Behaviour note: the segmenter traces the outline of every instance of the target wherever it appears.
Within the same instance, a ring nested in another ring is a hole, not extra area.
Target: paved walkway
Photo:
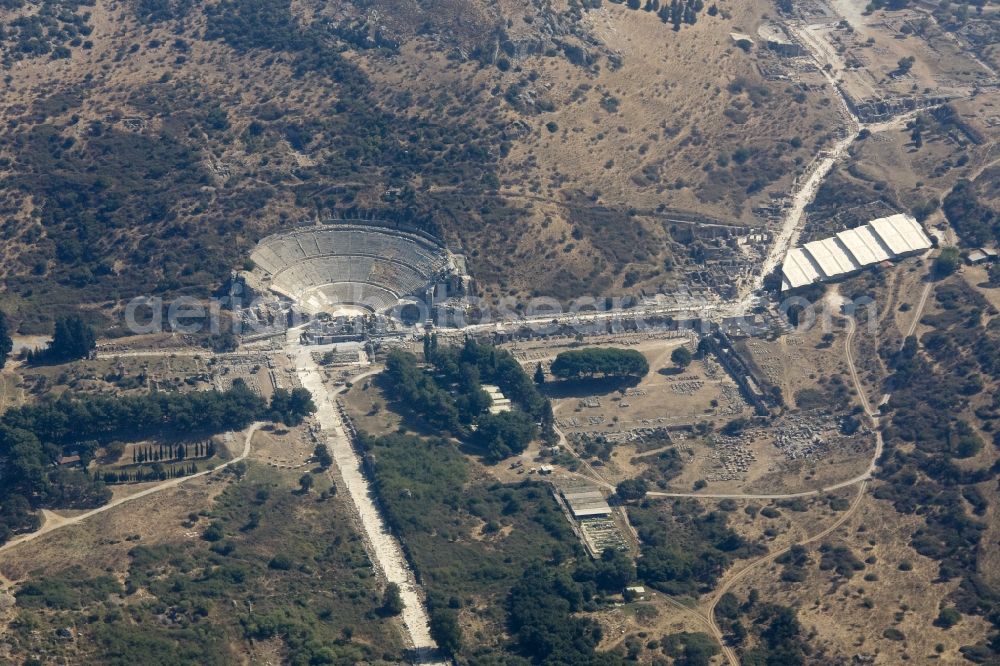
[[[323,383],[321,370],[313,357],[311,348],[291,345],[298,376],[303,387],[309,390],[317,407],[316,417],[325,435],[333,457],[359,516],[376,564],[388,581],[399,585],[404,605],[402,619],[407,633],[416,652],[416,662],[423,664],[447,664],[437,659],[438,646],[430,635],[428,616],[422,600],[422,594],[398,541],[390,531],[376,505],[372,491],[361,467],[362,461],[355,451],[342,423],[334,398],[336,392],[331,393]]]

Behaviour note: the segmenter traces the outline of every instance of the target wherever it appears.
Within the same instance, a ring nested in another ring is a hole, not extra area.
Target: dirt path
[[[928,282],[923,289],[911,322],[905,335],[903,341],[905,344],[905,339],[913,335],[922,316],[922,312],[933,287],[933,282]]]
[[[264,423],[255,421],[246,432],[243,450],[238,456],[219,465],[213,469],[209,469],[187,476],[167,480],[133,494],[121,497],[95,509],[70,517],[62,517],[49,511],[42,512],[45,520],[41,528],[36,531],[11,540],[0,546],[0,552],[3,552],[64,527],[77,524],[91,517],[133,501],[180,485],[194,479],[214,473],[228,466],[243,460],[249,455],[252,437]]]
[[[858,492],[849,508],[832,524],[817,534],[789,545],[753,561],[729,578],[717,588],[704,614],[709,618],[709,623],[713,633],[722,647],[723,653],[732,666],[740,666],[740,662],[734,650],[724,642],[722,633],[715,620],[714,612],[721,598],[737,583],[744,579],[754,570],[761,566],[772,562],[796,545],[807,545],[823,539],[838,529],[854,515],[859,507],[867,489],[868,481],[861,481]]]
[[[852,350],[852,341],[857,328],[854,318],[848,317],[848,330],[845,342],[845,356],[858,396],[875,432],[876,438],[876,445],[873,457],[865,473],[828,489],[841,488],[860,483],[858,492],[849,508],[832,524],[816,534],[775,551],[749,563],[742,569],[731,575],[716,589],[704,613],[708,620],[713,634],[720,643],[724,655],[731,666],[740,666],[740,662],[735,651],[727,645],[715,619],[714,612],[721,598],[737,583],[744,579],[753,571],[761,566],[772,562],[796,545],[807,545],[823,539],[843,525],[856,513],[866,492],[870,478],[874,472],[883,450],[883,439],[879,430],[878,413],[873,411],[863,389],[856,368]]]

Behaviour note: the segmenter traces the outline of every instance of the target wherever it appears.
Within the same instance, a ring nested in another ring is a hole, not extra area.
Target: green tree
[[[953,627],[961,621],[961,613],[956,609],[952,607],[946,607],[941,609],[937,618],[935,621],[935,625],[947,629]]]
[[[910,71],[916,60],[914,56],[909,56],[902,58],[898,61],[897,66],[896,75],[901,76],[906,74]]]
[[[213,521],[203,533],[202,538],[207,541],[214,542],[220,541],[224,536],[224,531],[223,524],[219,521]]]
[[[559,353],[550,369],[551,375],[563,379],[577,379],[600,376],[625,378],[630,377],[642,377],[648,374],[649,366],[644,356],[636,350],[613,348],[587,348]]]
[[[485,414],[478,421],[478,427],[475,434],[475,438],[478,444],[486,450],[488,457],[494,460],[501,460],[524,451],[537,434],[537,429],[533,420],[528,414],[518,411],[510,411],[497,414]]]
[[[681,346],[674,350],[671,355],[671,361],[680,368],[686,368],[691,363],[693,356],[686,346]]]
[[[626,586],[635,579],[636,572],[635,565],[630,556],[612,548],[608,548],[603,551],[601,558],[596,567],[595,582],[601,590],[620,592]]]
[[[535,384],[540,385],[538,386],[545,384],[545,374],[541,363],[538,363],[536,366],[533,377]]]
[[[3,481],[6,488],[29,489],[42,483],[46,464],[48,462],[46,454],[40,441],[32,431],[15,427],[0,426],[0,449],[6,459],[6,468],[3,473]]]
[[[313,456],[323,469],[331,466],[334,461],[326,444],[320,443],[315,447]]]
[[[401,594],[399,585],[390,581],[387,586],[383,595],[381,609],[384,614],[394,616],[400,615],[404,608],[404,603]]]
[[[93,331],[78,314],[72,314],[58,319],[55,325],[53,339],[44,355],[46,360],[60,362],[87,357],[96,346],[96,339]]]
[[[306,389],[300,387],[294,389],[290,392],[285,389],[276,389],[272,395],[270,406],[271,418],[275,421],[279,421],[290,427],[301,424],[306,416],[315,412],[316,408],[310,392]]]
[[[462,642],[462,632],[457,620],[457,615],[453,610],[435,604],[429,608],[429,628],[431,635],[443,651],[450,655],[454,655],[461,650]]]
[[[936,277],[943,278],[953,274],[958,268],[960,264],[960,254],[958,248],[953,246],[945,246],[935,259],[933,265],[933,272]]]
[[[302,475],[299,480],[300,489],[303,493],[307,493],[311,490],[314,485],[314,480],[311,474],[307,473]]]
[[[10,335],[7,319],[4,313],[0,310],[0,369],[4,368],[7,359],[13,348],[13,342]]]
[[[711,658],[720,652],[717,642],[707,634],[699,632],[694,633],[684,632],[677,634],[672,634],[665,637],[662,642],[664,651],[667,655],[673,657],[675,666],[708,666],[711,662]]]
[[[627,479],[618,483],[616,487],[616,493],[621,500],[626,501],[631,501],[640,500],[644,498],[648,490],[645,480],[640,478],[634,479]]]

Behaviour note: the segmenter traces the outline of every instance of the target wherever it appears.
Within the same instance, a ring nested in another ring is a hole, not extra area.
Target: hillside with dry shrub
[[[369,2],[136,0],[132,2],[6,1],[0,7],[0,48],[5,86],[0,87],[0,253],[7,292],[2,299],[30,329],[43,326],[48,315],[28,306],[90,302],[105,320],[113,320],[120,301],[138,294],[207,295],[241,264],[259,236],[318,217],[375,215],[432,231],[469,256],[471,269],[488,295],[648,292],[675,284],[699,266],[689,226],[680,231],[668,221],[675,214],[747,227],[762,223],[752,208],[787,186],[841,123],[823,91],[798,90],[759,76],[754,55],[733,44],[729,32],[754,29],[768,9],[766,3],[684,1],[675,5],[537,0],[514,2]]]

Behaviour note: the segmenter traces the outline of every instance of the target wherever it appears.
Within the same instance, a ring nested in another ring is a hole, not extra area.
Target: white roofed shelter
[[[892,216],[873,220],[869,225],[893,253],[898,256],[920,251],[931,247],[931,242],[915,219],[907,215],[897,214]]]
[[[788,252],[782,266],[782,291],[787,291],[818,282],[824,282],[848,276],[868,266],[892,259],[897,259],[927,250],[932,246],[932,242],[918,222],[911,216],[904,214],[894,215],[877,219],[864,226],[840,232],[834,236],[807,243],[802,247],[793,249]]]
[[[801,248],[794,248],[788,254],[783,265],[783,281],[787,283],[788,287],[783,286],[783,290],[790,288],[796,288],[821,280],[821,274],[813,259]]]
[[[837,236],[861,267],[883,261],[889,260],[891,255],[885,246],[878,239],[870,227],[866,225],[838,233]]]

